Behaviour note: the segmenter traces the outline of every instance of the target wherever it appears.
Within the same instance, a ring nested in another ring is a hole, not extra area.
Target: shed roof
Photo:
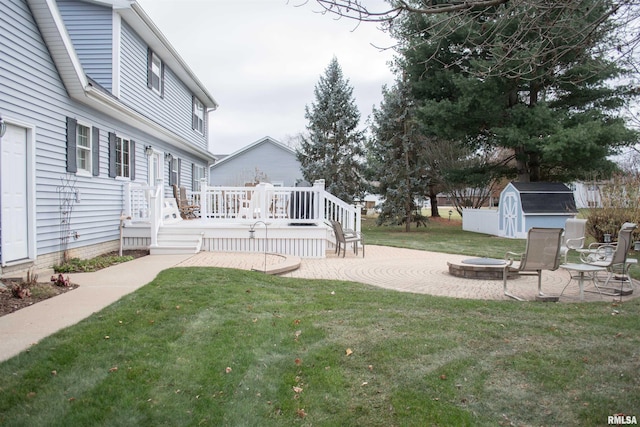
[[[520,194],[520,197],[522,209],[525,214],[575,214],[577,211],[575,200],[573,193],[565,184],[555,182],[512,182],[512,184]]]
[[[521,193],[525,192],[546,193],[573,193],[564,183],[558,182],[512,182],[511,184]]]

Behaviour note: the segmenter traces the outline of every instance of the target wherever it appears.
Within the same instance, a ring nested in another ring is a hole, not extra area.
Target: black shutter
[[[109,150],[109,177],[114,178],[116,177],[116,133],[109,132],[108,136]]]
[[[152,60],[153,52],[150,47],[147,50],[147,84],[148,88],[152,89]]]
[[[180,187],[181,183],[180,177],[181,175],[181,159],[178,158],[177,160],[178,164],[177,174],[176,185],[177,183]]]
[[[170,186],[178,184],[175,182],[175,178],[176,178],[173,172],[173,170],[174,162],[177,160],[173,157],[171,157],[169,163],[169,184]]]
[[[131,140],[130,141],[130,178],[132,181],[135,180],[135,170],[136,158],[135,141]]]
[[[197,118],[196,120],[195,108],[196,104],[195,98],[196,99],[194,95],[192,95],[192,129],[195,130],[196,130],[197,127],[196,122]]]
[[[67,172],[72,173],[77,172],[76,144],[77,128],[77,120],[68,116],[66,120],[67,124],[67,133],[66,138],[67,148]]]
[[[160,86],[161,98],[164,98],[165,88],[165,66],[164,61],[161,61],[161,65],[160,82]]]
[[[100,158],[100,143],[99,139],[100,135],[99,129],[97,127],[93,127],[92,130],[92,176],[99,176],[100,172],[100,166],[99,162]]]

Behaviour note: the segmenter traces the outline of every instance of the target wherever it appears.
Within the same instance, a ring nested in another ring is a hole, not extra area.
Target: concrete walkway
[[[71,274],[71,279],[79,288],[8,315],[0,317],[0,362],[20,353],[50,334],[80,321],[148,283],[161,271],[169,267],[208,266],[264,271],[266,261],[268,269],[275,269],[292,260],[276,255],[233,253],[202,252],[195,255],[157,255],[144,257],[92,273]],[[369,245],[366,248],[366,259],[348,252],[345,258],[337,257],[331,252],[325,259],[303,259],[299,269],[281,275],[287,277],[354,281],[393,290],[459,298],[494,300],[509,300],[503,293],[502,280],[477,280],[460,278],[449,275],[447,261],[458,262],[470,256],[464,256]],[[551,272],[543,272],[542,290],[549,295],[559,295],[569,280],[569,275],[564,269]],[[509,281],[510,292],[533,301],[537,293],[537,277],[522,277]],[[578,302],[578,286],[574,280],[566,289],[560,301]],[[611,301],[620,297],[603,296],[593,293],[585,293],[585,301]],[[634,295],[622,298],[626,300],[638,296],[637,290]]]

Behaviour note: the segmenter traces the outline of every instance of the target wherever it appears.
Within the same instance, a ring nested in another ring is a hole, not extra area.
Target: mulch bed
[[[30,295],[23,298],[14,297],[11,289],[15,285],[23,283],[24,277],[0,278],[0,317],[45,300],[76,289],[78,286],[73,283],[72,273],[63,275],[66,279],[68,276],[71,282],[70,286],[59,286],[49,281],[50,277],[41,277],[37,278],[37,283],[34,283],[27,287],[29,291]],[[123,251],[123,255],[137,258],[148,255],[148,251],[144,250],[132,250],[130,251]]]

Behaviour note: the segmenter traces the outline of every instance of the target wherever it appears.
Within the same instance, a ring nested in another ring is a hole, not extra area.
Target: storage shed
[[[499,221],[499,235],[512,238],[526,238],[528,230],[533,227],[564,228],[566,219],[575,217],[578,213],[572,190],[562,183],[536,182],[510,182],[501,193],[498,211]]]

